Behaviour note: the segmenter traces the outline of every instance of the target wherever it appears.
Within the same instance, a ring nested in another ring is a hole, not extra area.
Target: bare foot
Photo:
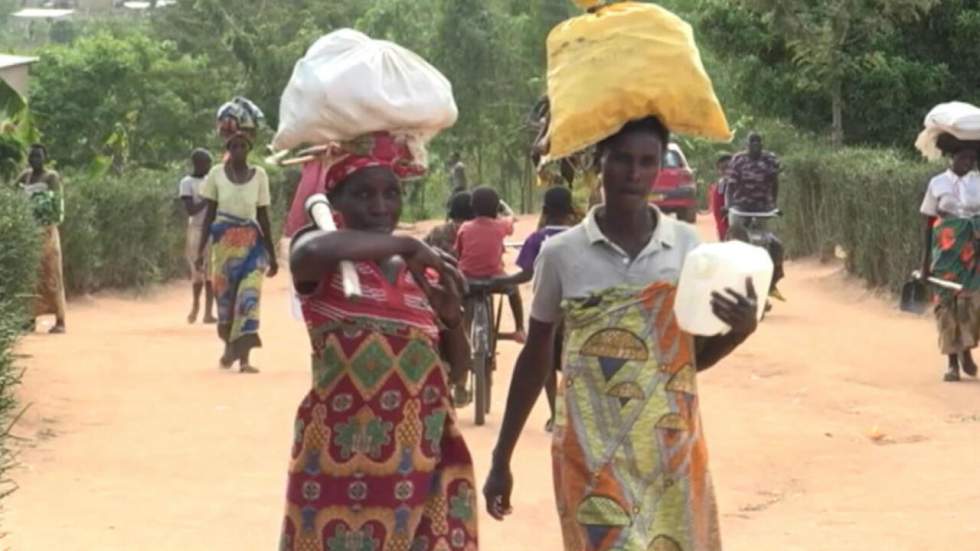
[[[246,364],[242,364],[240,367],[240,373],[245,374],[256,374],[261,373],[259,369],[253,366]]]
[[[63,323],[58,323],[49,330],[49,334],[66,334],[66,328]]]
[[[527,337],[525,331],[523,329],[513,332],[513,340],[520,344],[525,344]]]
[[[190,313],[187,318],[187,322],[190,324],[194,324],[196,322],[199,312],[199,305],[194,305]]]
[[[216,324],[218,320],[213,316],[210,314],[205,314],[203,321],[204,324]]]

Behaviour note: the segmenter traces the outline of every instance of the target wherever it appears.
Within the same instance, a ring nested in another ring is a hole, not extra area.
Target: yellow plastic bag
[[[601,7],[593,12],[571,19],[556,26],[547,39],[548,63],[548,90],[551,112],[544,162],[562,158],[587,148],[616,133],[629,121],[653,115],[658,117],[672,132],[725,141],[731,141],[732,133],[700,58],[690,25],[669,11],[656,5],[624,2]]]

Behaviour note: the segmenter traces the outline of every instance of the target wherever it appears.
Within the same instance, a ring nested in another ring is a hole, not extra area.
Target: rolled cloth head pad
[[[690,25],[669,11],[656,5],[622,1],[558,24],[547,39],[548,61],[547,85],[551,108],[551,117],[547,140],[549,146],[545,161],[566,157],[595,144],[619,131],[625,123],[653,115],[660,119],[671,132],[725,141],[731,140],[732,132],[701,61]]]

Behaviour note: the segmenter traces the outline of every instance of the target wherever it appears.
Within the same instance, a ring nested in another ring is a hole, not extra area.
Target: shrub
[[[65,222],[61,227],[67,292],[74,294],[91,292],[107,288],[139,288],[183,274],[182,254],[185,234],[180,230],[186,223],[176,200],[177,171],[136,170],[122,175],[91,176],[81,172],[70,172],[64,175],[65,199]]]
[[[19,381],[20,373],[15,367],[11,350],[26,319],[39,262],[40,236],[32,216],[31,209],[24,195],[8,189],[0,189],[0,241],[3,245],[0,249],[0,498],[5,496],[15,487],[6,477],[7,470],[12,466],[13,454],[7,443],[7,438],[17,405],[13,391]]]
[[[872,286],[884,286],[897,291],[906,280],[911,271],[921,265],[923,220],[918,211],[927,183],[931,177],[942,170],[942,166],[914,160],[889,149],[847,148],[837,151],[821,148],[798,150],[783,158],[784,174],[781,181],[780,204],[786,215],[780,224],[780,236],[784,239],[789,255],[796,256],[824,253],[838,245],[847,253],[846,266],[849,271],[863,278]]]
[[[137,289],[186,275],[187,267],[184,258],[187,218],[177,196],[178,183],[186,169],[176,166],[165,170],[132,169],[120,175],[94,175],[78,171],[70,171],[64,175],[66,214],[61,230],[66,287],[69,294],[89,293],[104,289]],[[298,180],[298,171],[268,167],[272,205],[270,209],[273,235],[278,236]]]

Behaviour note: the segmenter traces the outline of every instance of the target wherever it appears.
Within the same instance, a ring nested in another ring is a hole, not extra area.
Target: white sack
[[[372,39],[358,31],[342,29],[320,38],[296,64],[290,80],[281,98],[279,127],[272,146],[278,150],[294,148],[304,143],[315,144],[350,140],[378,130],[415,136],[425,142],[456,122],[458,111],[453,96],[451,83],[436,69],[416,54],[394,43]]]
[[[919,135],[915,144],[918,150],[926,157],[932,160],[939,159],[943,155],[937,145],[937,140],[941,134],[947,133],[962,141],[973,141],[980,140],[980,108],[964,102],[951,102],[938,105],[932,109],[926,117],[924,123],[925,128]]]

